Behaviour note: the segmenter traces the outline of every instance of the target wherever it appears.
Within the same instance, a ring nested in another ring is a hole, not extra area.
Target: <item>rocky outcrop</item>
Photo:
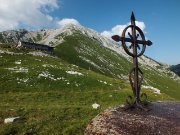
[[[171,135],[179,135],[180,133],[180,102],[152,102],[150,106],[152,110],[148,111],[149,112],[138,110],[132,110],[124,111],[121,106],[110,108],[106,110],[98,115],[93,119],[90,121],[84,133],[84,135],[135,135],[133,134],[140,135]]]
[[[180,64],[176,65],[174,65],[170,67],[170,70],[177,74],[179,77],[180,75]]]

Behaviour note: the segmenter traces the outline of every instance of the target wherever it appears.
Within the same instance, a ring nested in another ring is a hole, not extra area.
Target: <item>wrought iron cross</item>
[[[145,98],[144,102],[140,100],[140,94],[141,86],[143,79],[143,73],[138,66],[138,57],[142,55],[145,51],[146,47],[147,44],[148,46],[152,45],[152,42],[148,40],[146,42],[145,37],[141,29],[137,26],[136,27],[134,14],[132,11],[131,18],[131,25],[127,26],[123,31],[121,37],[117,35],[112,36],[112,39],[118,42],[121,41],[124,49],[127,54],[133,57],[133,64],[134,66],[129,73],[129,80],[133,91],[134,99],[131,103],[128,100],[129,98],[132,99],[131,95],[126,98],[126,102],[128,103],[128,108],[135,107],[141,108],[141,109],[146,110],[148,110],[143,107],[147,102],[145,102],[147,95],[144,92],[141,96],[141,97],[144,96]],[[126,42],[130,43],[132,45],[128,46],[126,45]],[[134,73],[134,78],[132,81],[132,73]],[[131,48],[133,48],[133,51],[130,51]],[[138,54],[138,50],[139,48],[140,52]],[[128,38],[125,36],[129,36]],[[139,46],[142,45],[142,47]],[[131,31],[128,30],[130,29]],[[139,39],[140,38],[142,39]]]

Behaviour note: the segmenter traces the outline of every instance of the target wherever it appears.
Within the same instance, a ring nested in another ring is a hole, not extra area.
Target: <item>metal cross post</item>
[[[146,45],[150,46],[151,44],[152,46],[152,42],[148,40],[147,42],[145,39],[145,37],[141,29],[137,26],[136,27],[134,14],[132,11],[131,18],[131,25],[127,26],[123,31],[121,37],[117,35],[112,36],[112,39],[118,42],[121,41],[124,49],[127,54],[133,57],[133,64],[134,66],[129,73],[129,80],[133,91],[134,99],[132,103],[131,104],[128,100],[129,98],[132,99],[131,95],[126,98],[126,103],[127,101],[128,105],[127,109],[134,107],[136,107],[140,108],[144,110],[148,110],[143,107],[147,102],[145,102],[147,96],[144,92],[141,96],[141,97],[144,96],[145,98],[144,102],[143,103],[140,99],[140,94],[141,86],[143,78],[143,72],[139,69],[138,64],[138,57],[142,55],[143,55],[144,52],[146,48]],[[130,43],[132,45],[128,46],[126,45],[126,42]],[[132,73],[134,73],[134,80],[132,80]],[[127,31],[129,31],[129,29],[131,29],[131,33]],[[139,40],[139,39],[139,34],[141,38],[141,40]],[[133,48],[133,51],[130,51],[131,48]],[[137,50],[138,49],[140,50],[139,54]],[[139,79],[139,74],[142,77],[140,78]],[[129,38],[125,37],[128,36],[129,36]],[[139,46],[142,45],[142,47]]]

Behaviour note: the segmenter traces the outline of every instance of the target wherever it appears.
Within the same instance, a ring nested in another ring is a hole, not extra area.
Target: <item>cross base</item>
[[[122,109],[125,111],[132,110],[142,110],[147,112],[153,109],[150,108],[151,103],[147,101],[140,101],[138,102],[127,103]]]

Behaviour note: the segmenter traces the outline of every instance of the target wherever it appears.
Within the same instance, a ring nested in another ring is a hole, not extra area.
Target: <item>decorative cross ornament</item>
[[[140,92],[143,79],[143,72],[139,69],[138,64],[138,57],[142,55],[143,55],[144,51],[145,53],[146,45],[150,46],[153,43],[149,40],[147,40],[146,42],[145,37],[141,29],[137,26],[136,27],[134,14],[132,11],[131,18],[131,25],[127,26],[123,31],[121,37],[117,35],[112,36],[112,39],[118,42],[121,41],[124,49],[127,54],[133,57],[133,64],[134,66],[129,73],[129,79],[132,89],[134,97],[134,99],[133,101],[131,95],[126,98],[126,102],[128,103],[128,107],[127,105],[126,109],[133,108],[140,108],[147,111],[148,109],[144,107],[149,102],[146,102],[147,96],[144,92],[143,94],[142,92],[141,97],[145,96],[144,97],[144,101],[141,101],[140,98]],[[125,45],[127,41],[130,46]],[[134,74],[134,78],[132,81],[132,74]],[[132,102],[127,101],[130,99],[132,100]],[[129,50],[133,47],[133,51]],[[139,48],[139,53],[138,51]],[[127,37],[128,36],[130,37]]]

